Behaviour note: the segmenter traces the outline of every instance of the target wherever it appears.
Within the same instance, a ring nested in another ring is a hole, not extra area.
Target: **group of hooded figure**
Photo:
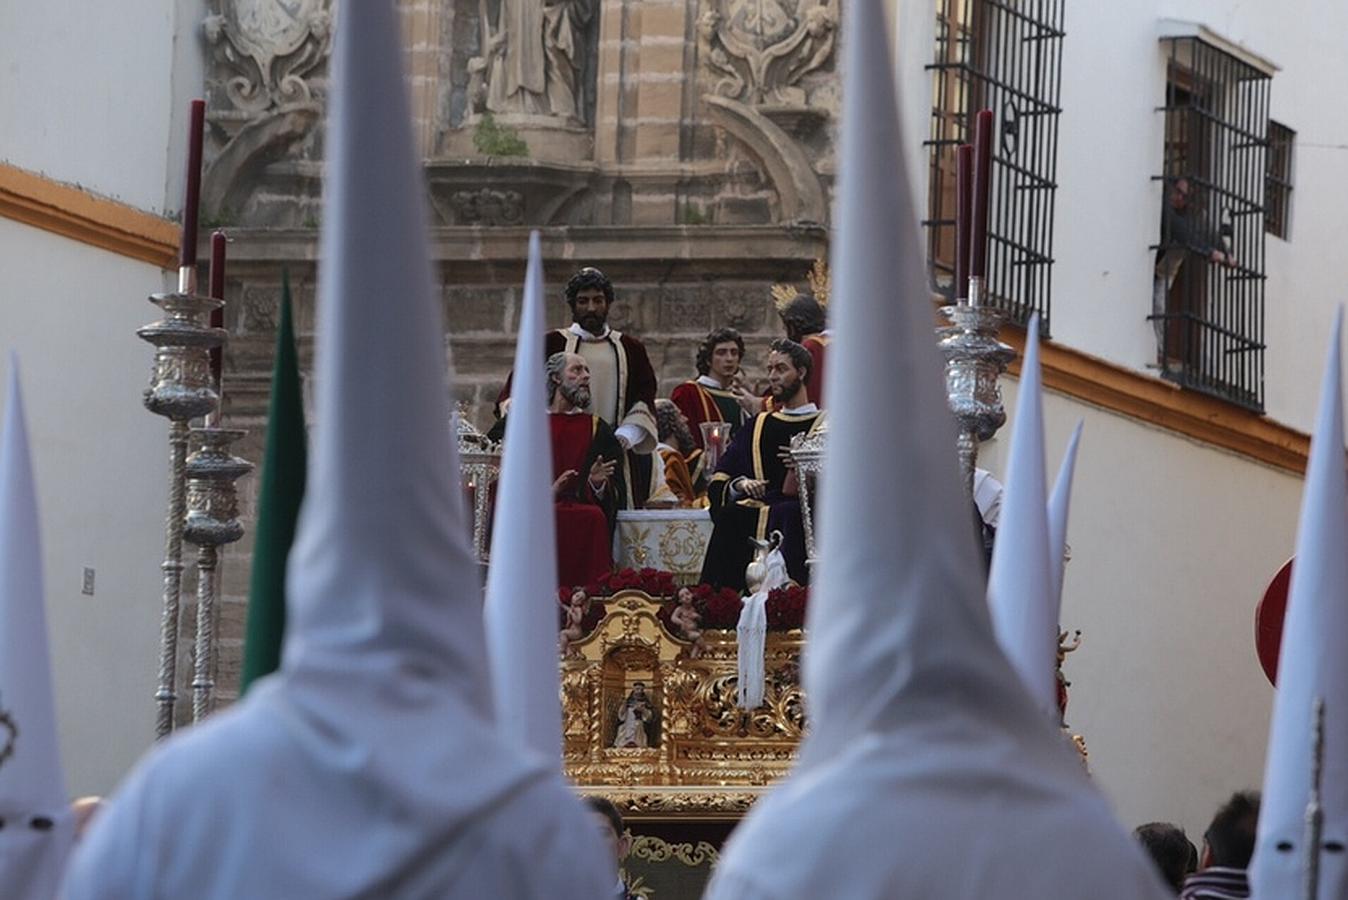
[[[31,789],[32,758],[0,768],[0,894],[41,897],[62,875],[65,898],[326,897],[598,898],[614,896],[615,869],[588,812],[562,775],[554,614],[555,566],[550,481],[540,345],[543,323],[541,241],[531,238],[514,399],[484,604],[450,438],[441,313],[432,284],[422,180],[413,147],[394,0],[344,4],[335,35],[318,305],[313,458],[288,576],[288,628],[281,667],[233,707],[157,746],[135,767],[67,861],[71,827],[60,791]],[[829,392],[830,454],[820,516],[821,556],[808,617],[802,674],[810,726],[795,769],[761,799],[728,841],[707,892],[710,898],[1145,898],[1166,896],[1158,877],[1091,782],[1053,713],[1057,575],[1047,509],[1035,328],[1031,323],[990,594],[963,494],[930,318],[916,213],[902,170],[903,147],[882,0],[853,0],[846,9]],[[1296,897],[1304,853],[1301,820],[1310,779],[1309,710],[1313,695],[1327,704],[1324,841],[1341,843],[1348,810],[1343,683],[1331,677],[1345,634],[1348,554],[1336,333],[1308,479],[1287,638],[1306,642],[1281,676],[1253,879],[1260,897]],[[15,532],[35,510],[17,393],[11,393],[0,471],[0,551],[32,554]],[[1343,853],[1321,865],[1321,897],[1344,896]],[[44,652],[22,672],[0,655],[0,693],[48,664]],[[18,710],[55,737],[49,684],[46,711]]]

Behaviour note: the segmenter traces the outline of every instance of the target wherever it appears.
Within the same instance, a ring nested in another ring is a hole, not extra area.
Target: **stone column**
[[[693,79],[688,64],[692,19],[696,6],[683,0],[611,0],[603,5],[599,54],[599,84],[596,132],[596,160],[621,164],[628,175],[624,189],[615,192],[615,221],[631,217],[625,224],[674,224],[677,220],[677,186],[682,174],[682,131],[691,112],[688,91]],[[630,198],[619,195],[630,190]]]
[[[442,98],[447,81],[448,50],[444,40],[443,17],[444,0],[400,0],[403,23],[405,55],[409,81],[411,111],[417,150],[423,159],[435,154],[438,135],[443,126],[441,114]]]

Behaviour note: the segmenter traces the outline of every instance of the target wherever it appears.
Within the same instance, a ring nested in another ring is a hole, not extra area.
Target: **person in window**
[[[1211,232],[1193,208],[1193,185],[1188,178],[1181,176],[1170,182],[1162,212],[1161,237],[1155,263],[1153,302],[1153,319],[1161,360],[1164,365],[1169,357],[1179,356],[1178,348],[1171,349],[1182,329],[1170,329],[1168,341],[1166,314],[1174,304],[1169,303],[1170,289],[1180,274],[1186,260],[1192,256],[1233,269],[1238,265],[1237,260],[1225,247],[1221,236]]]

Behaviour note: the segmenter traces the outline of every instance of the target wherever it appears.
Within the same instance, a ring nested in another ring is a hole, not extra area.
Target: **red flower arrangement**
[[[639,570],[628,568],[605,574],[585,588],[591,596],[608,596],[626,590],[637,590],[657,598],[674,596],[677,586],[672,572],[647,567]]]
[[[595,628],[607,611],[600,599],[627,590],[637,590],[664,600],[658,613],[659,619],[670,633],[678,634],[679,630],[669,619],[677,603],[678,587],[671,572],[649,568],[637,570],[629,568],[606,574],[583,588],[591,599],[590,608],[582,623],[582,628],[587,634]],[[731,588],[716,589],[707,584],[699,584],[692,588],[695,606],[701,614],[701,627],[707,629],[735,629],[742,606],[742,594]],[[794,585],[770,591],[766,604],[767,627],[769,631],[786,631],[803,628],[808,604],[808,588]],[[573,589],[564,587],[559,590],[559,628],[565,627],[565,607]]]
[[[765,608],[768,631],[786,631],[803,627],[808,603],[808,588],[797,585],[790,585],[770,591]]]

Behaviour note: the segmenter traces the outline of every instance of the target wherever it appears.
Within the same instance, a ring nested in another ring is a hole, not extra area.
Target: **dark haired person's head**
[[[593,814],[602,839],[612,852],[616,862],[620,864],[630,850],[631,839],[626,833],[623,818],[616,806],[607,798],[591,795],[583,798]]]
[[[811,355],[802,345],[788,339],[777,339],[771,343],[767,364],[769,391],[775,404],[789,406],[800,400],[799,394],[808,384],[813,362]]]
[[[594,335],[603,331],[609,310],[614,300],[614,289],[611,281],[602,271],[593,267],[583,267],[568,282],[565,288],[566,300],[571,309],[574,322]]]
[[[787,334],[787,338],[798,343],[807,337],[824,331],[826,327],[825,311],[811,293],[799,293],[777,309]]]
[[[696,447],[686,417],[670,399],[661,398],[656,400],[655,409],[658,437],[660,441],[669,445],[685,455],[692,453]]]
[[[1154,822],[1140,826],[1134,830],[1134,835],[1144,847],[1160,872],[1165,882],[1178,893],[1186,877],[1197,869],[1198,859],[1197,849],[1187,837],[1183,829],[1170,823]]]
[[[745,345],[741,334],[735,329],[726,327],[715,330],[708,334],[699,345],[696,358],[696,366],[698,374],[704,376],[711,375],[724,383],[729,381],[738,370],[745,351]]]
[[[1260,795],[1253,791],[1236,792],[1216,813],[1204,836],[1204,868],[1215,866],[1237,869],[1247,869],[1254,850],[1260,805]]]

